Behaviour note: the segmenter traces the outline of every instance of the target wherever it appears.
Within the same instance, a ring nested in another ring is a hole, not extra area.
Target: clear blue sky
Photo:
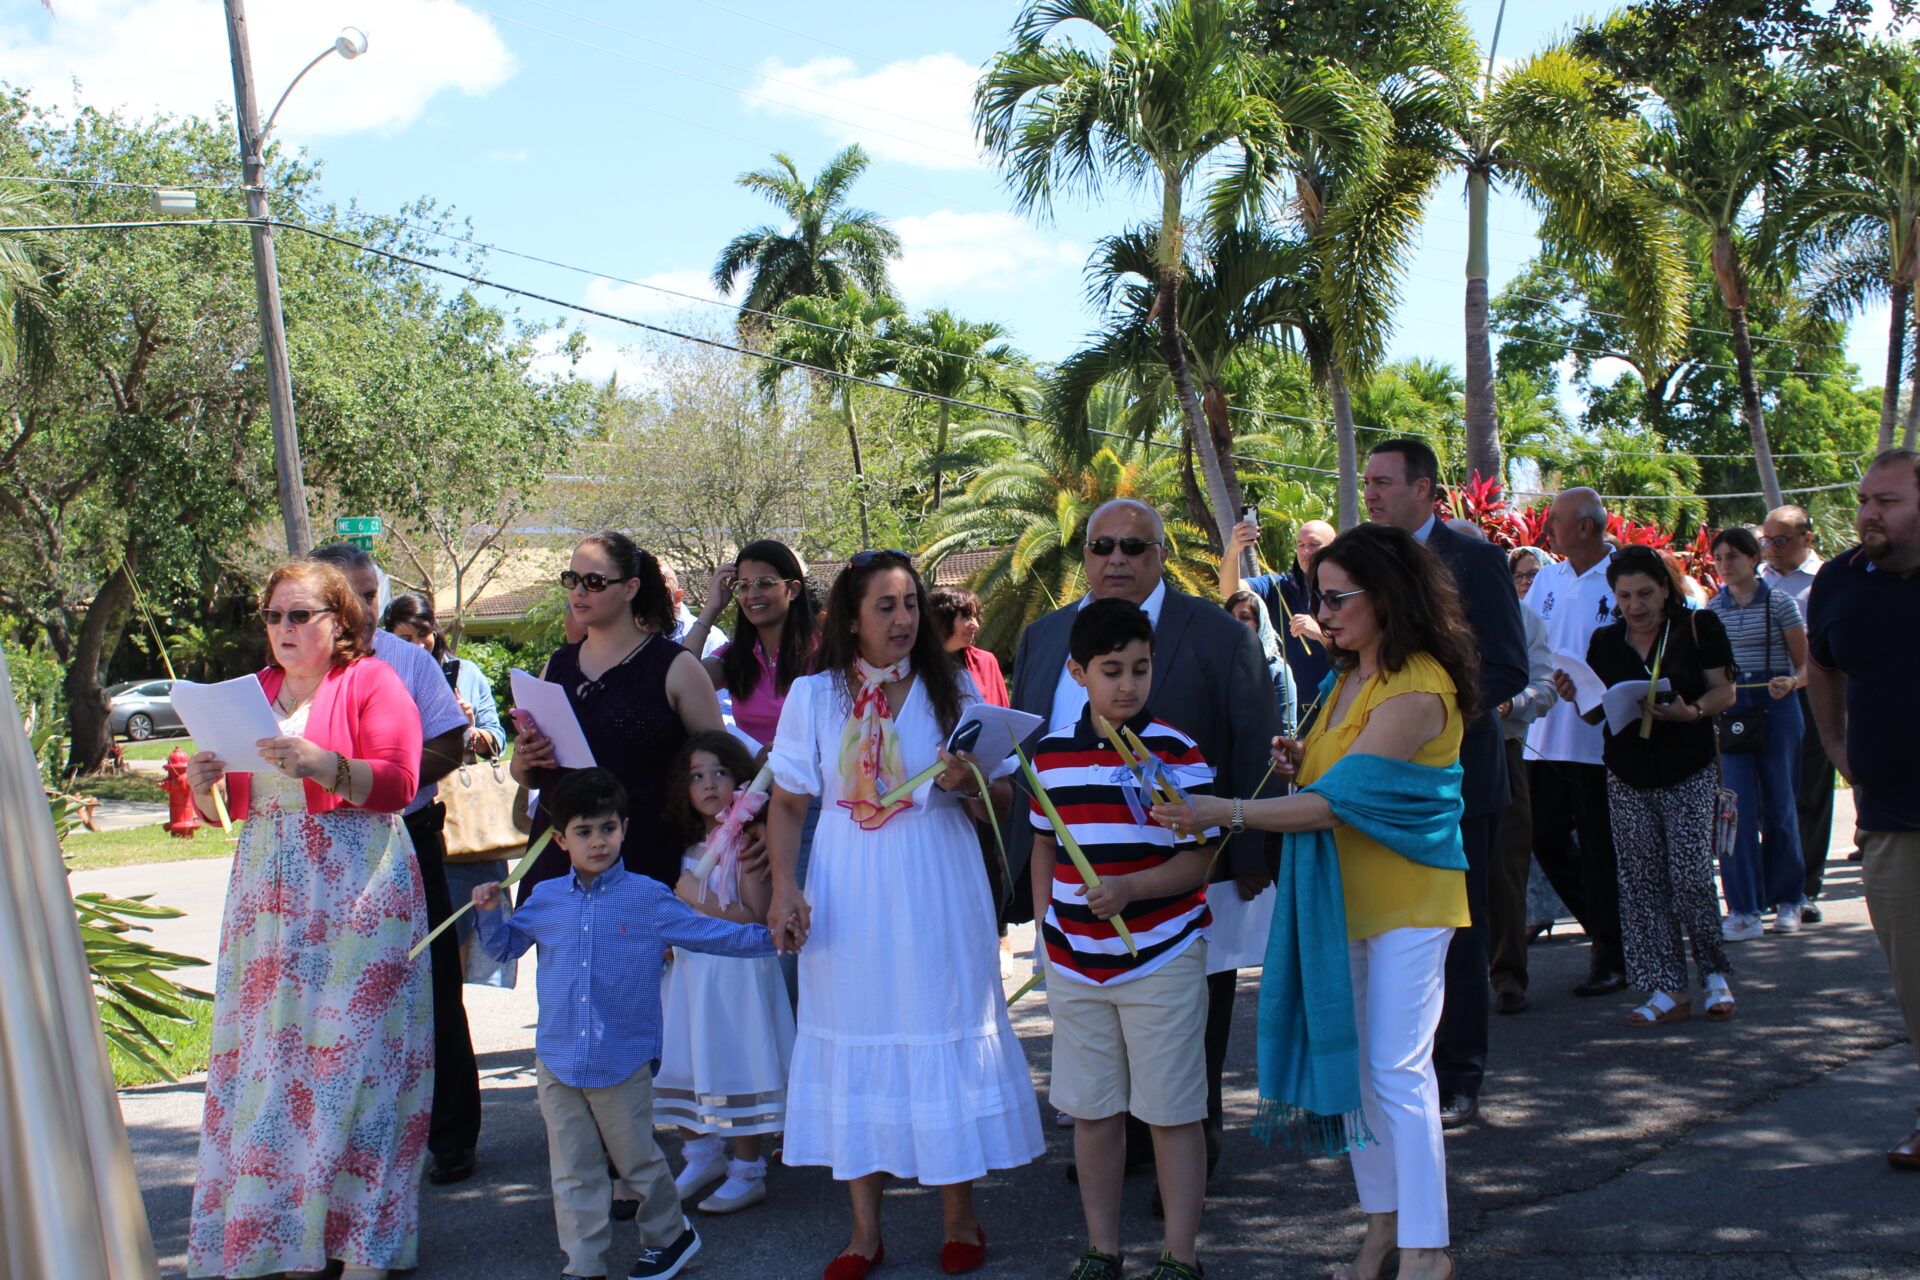
[[[425,194],[471,219],[478,239],[631,280],[710,295],[705,279],[721,246],[736,232],[772,218],[773,208],[732,181],[784,150],[809,174],[845,142],[860,141],[875,157],[856,199],[894,221],[908,248],[895,274],[908,303],[1002,322],[1021,347],[1046,360],[1069,354],[1093,321],[1083,302],[1081,271],[1091,241],[1146,214],[1138,196],[1064,207],[1051,225],[1016,216],[996,175],[977,161],[967,118],[971,76],[1000,46],[1019,6],[1011,0],[940,4],[822,0],[802,6],[761,0],[253,0],[249,6],[263,111],[297,69],[347,23],[367,29],[371,50],[351,64],[332,57],[315,69],[290,100],[278,132],[323,162],[327,196],[384,212]],[[77,78],[88,101],[187,112],[231,100],[219,0],[60,0],[51,19],[36,0],[0,0],[0,75],[59,103]],[[1465,202],[1457,179],[1435,193],[1405,288],[1392,353],[1459,361]],[[495,279],[657,322],[711,309],[638,288],[498,256],[489,268]],[[1558,0],[1511,0],[1498,47],[1503,60],[1541,47],[1598,6]],[[1535,218],[1519,201],[1502,197],[1492,206],[1494,290],[1533,253]],[[1849,352],[1876,383],[1884,355],[1884,307],[1855,324]],[[593,373],[617,367],[628,332],[594,321]],[[1483,44],[1491,35],[1498,0],[1467,0],[1466,9]]]

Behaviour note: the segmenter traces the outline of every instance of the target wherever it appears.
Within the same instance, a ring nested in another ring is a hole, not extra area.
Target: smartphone
[[[1246,523],[1258,528],[1258,517],[1257,508],[1252,505],[1243,505],[1240,511],[1240,518],[1242,523]]]
[[[457,691],[459,668],[457,658],[449,657],[441,660],[439,664],[449,687]]]

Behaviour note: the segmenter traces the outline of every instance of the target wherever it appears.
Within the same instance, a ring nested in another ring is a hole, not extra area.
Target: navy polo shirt
[[[1865,831],[1920,831],[1920,751],[1915,750],[1915,727],[1920,719],[1920,572],[1902,576],[1877,568],[1857,547],[1823,564],[1810,591],[1808,610],[1811,658],[1821,666],[1847,675],[1847,751],[1853,775],[1858,826]]]

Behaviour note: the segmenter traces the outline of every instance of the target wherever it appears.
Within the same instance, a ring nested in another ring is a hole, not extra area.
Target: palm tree
[[[1488,197],[1496,183],[1506,182],[1569,235],[1610,265],[1625,292],[1643,352],[1656,361],[1669,350],[1686,321],[1688,272],[1670,217],[1651,206],[1630,178],[1644,125],[1621,96],[1617,82],[1596,63],[1561,49],[1546,50],[1494,79],[1492,49],[1477,93],[1472,78],[1452,79],[1452,162],[1466,174],[1469,220],[1465,314],[1465,429],[1467,470],[1485,477],[1503,476],[1488,318]]]
[[[771,167],[738,176],[736,184],[765,196],[782,210],[790,225],[785,230],[766,224],[738,235],[721,251],[710,280],[721,294],[731,296],[744,275],[747,283],[741,305],[747,310],[739,324],[748,331],[765,328],[764,314],[778,311],[788,300],[802,296],[837,297],[852,285],[875,297],[892,297],[887,264],[902,252],[898,237],[876,213],[847,205],[848,189],[870,162],[857,143],[833,156],[809,185],[788,156],[777,152]]]
[[[1750,287],[1742,251],[1748,241],[1749,205],[1764,194],[1768,183],[1784,177],[1783,142],[1785,119],[1763,89],[1750,93],[1724,88],[1683,103],[1667,103],[1657,116],[1644,143],[1641,182],[1652,199],[1697,225],[1710,239],[1709,262],[1729,315],[1742,408],[1750,432],[1761,489],[1770,508],[1783,504],[1758,390],[1748,318]]]
[[[0,374],[11,373],[22,354],[30,358],[47,354],[51,320],[45,306],[48,281],[58,269],[50,247],[39,235],[12,233],[0,236]],[[0,186],[0,228],[43,221],[31,197],[17,198]]]
[[[1920,278],[1920,62],[1908,46],[1873,41],[1849,67],[1836,69],[1828,83],[1804,82],[1786,111],[1811,154],[1780,200],[1779,219],[1813,279],[1812,301],[1820,311],[1848,313],[1875,296],[1891,301],[1886,372],[1879,423],[1879,449],[1891,448],[1906,355],[1914,286]],[[1905,442],[1912,447],[1916,411],[1910,407]],[[1920,362],[1916,362],[1916,388],[1920,388]]]
[[[932,471],[932,505],[937,510],[942,500],[944,468],[948,458],[953,406],[950,400],[998,399],[1019,410],[1023,404],[1021,371],[1013,367],[1021,358],[1012,346],[999,340],[1008,332],[999,323],[966,321],[943,309],[934,309],[915,321],[888,325],[887,337],[899,343],[893,349],[896,382],[903,387],[935,397],[936,437]]]
[[[1187,193],[1206,170],[1216,175],[1205,184],[1205,210],[1216,228],[1233,225],[1259,209],[1282,168],[1286,136],[1324,136],[1357,153],[1376,147],[1383,125],[1369,95],[1345,72],[1328,67],[1282,76],[1264,64],[1243,37],[1255,9],[1247,0],[1033,0],[1013,26],[1012,46],[998,55],[976,88],[974,118],[983,144],[999,161],[1021,210],[1048,211],[1058,196],[1075,190],[1096,196],[1108,182],[1147,189],[1159,198],[1156,305],[1164,358],[1223,541],[1236,516],[1225,474],[1232,464],[1212,446],[1179,327],[1178,293],[1184,276]],[[1074,22],[1086,22],[1100,38],[1097,49],[1047,39]]]
[[[838,397],[838,411],[848,437],[860,515],[863,548],[871,545],[869,502],[854,395],[855,382],[848,378],[873,378],[892,369],[892,348],[880,338],[881,326],[904,315],[901,305],[890,296],[873,296],[850,284],[837,298],[798,296],[783,304],[776,315],[797,322],[779,325],[766,344],[766,355],[796,364],[764,362],[757,376],[761,389],[771,394],[783,376],[797,365],[816,371],[816,389],[823,402]]]

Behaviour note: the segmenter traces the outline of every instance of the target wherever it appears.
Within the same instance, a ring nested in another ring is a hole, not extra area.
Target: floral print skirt
[[[426,1151],[433,1078],[432,1014],[427,956],[410,963],[406,953],[426,932],[425,900],[410,840],[398,816],[343,809],[310,816],[295,790],[282,810],[273,794],[259,794],[242,829],[228,889],[217,968],[212,1046],[189,1238],[189,1275],[239,1277],[324,1268],[331,1258],[367,1268],[408,1268],[416,1265],[419,1187]]]

